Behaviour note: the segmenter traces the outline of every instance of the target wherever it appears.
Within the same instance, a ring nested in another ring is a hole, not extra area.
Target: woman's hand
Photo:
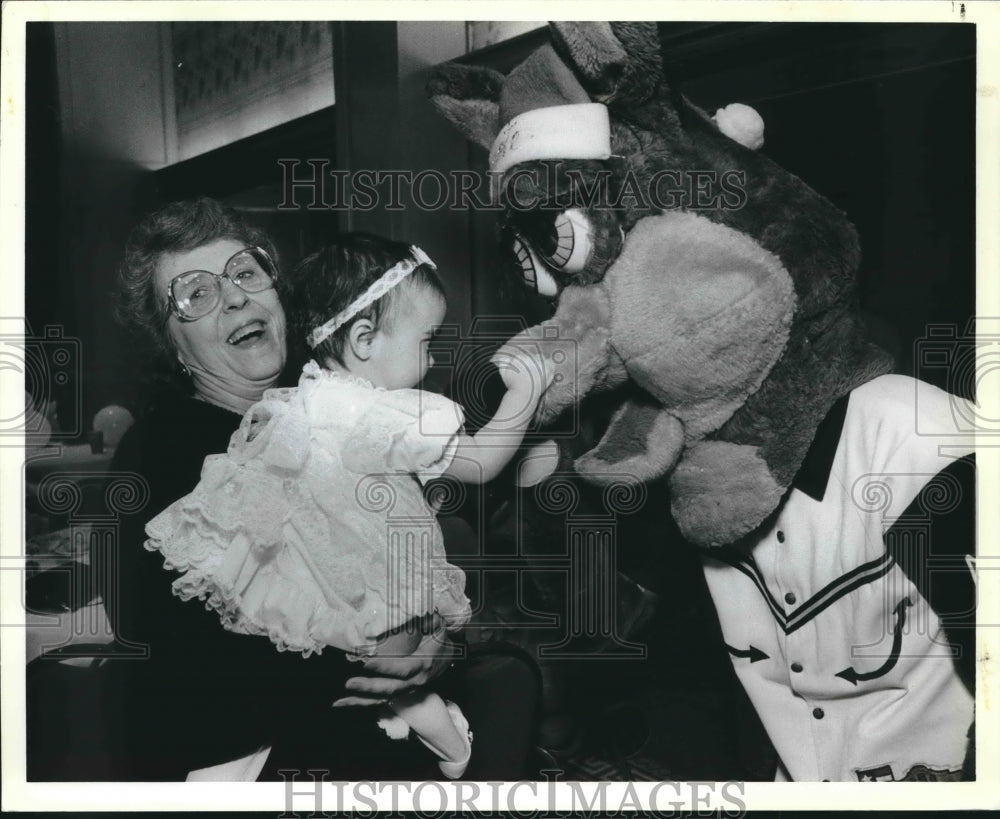
[[[370,657],[362,661],[367,671],[372,672],[373,676],[362,676],[349,678],[344,686],[351,694],[333,702],[334,707],[375,705],[386,701],[395,695],[424,685],[445,671],[457,657],[461,656],[461,651],[448,636],[442,625],[425,635],[413,653],[407,656]]]

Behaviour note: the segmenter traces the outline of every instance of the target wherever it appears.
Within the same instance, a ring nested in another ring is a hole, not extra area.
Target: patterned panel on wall
[[[333,103],[333,62],[330,23],[325,21],[175,22],[171,24],[174,91],[178,135],[182,142],[186,135],[220,124],[231,132],[233,118],[266,106],[277,106],[297,115]],[[256,111],[252,116],[267,119],[266,127],[273,125],[273,115]],[[309,97],[309,102],[296,102],[301,97]]]

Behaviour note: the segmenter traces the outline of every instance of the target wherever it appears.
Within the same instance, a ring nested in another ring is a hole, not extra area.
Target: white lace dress
[[[422,482],[441,474],[451,462],[463,420],[462,408],[438,394],[415,390],[382,390],[363,380],[326,371],[309,362],[296,389],[271,390],[246,413],[225,454],[206,457],[198,486],[147,524],[147,549],[162,551],[166,566],[184,573],[172,585],[182,599],[198,598],[218,612],[225,627],[234,632],[268,635],[279,649],[301,651],[307,656],[327,646],[362,654],[375,652],[377,636],[422,615],[438,611],[452,629],[464,625],[470,614],[463,571],[447,562],[439,526],[422,490]]]

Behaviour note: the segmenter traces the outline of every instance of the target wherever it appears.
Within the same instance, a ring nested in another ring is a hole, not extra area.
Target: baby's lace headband
[[[436,269],[434,262],[418,246],[410,246],[411,258],[404,259],[390,268],[360,296],[352,302],[348,306],[322,325],[313,329],[306,340],[311,348],[316,347],[360,312],[382,297],[420,266],[426,264]]]

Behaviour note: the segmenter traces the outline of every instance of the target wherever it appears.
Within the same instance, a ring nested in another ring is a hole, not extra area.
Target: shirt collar
[[[819,425],[812,443],[791,485],[819,502],[823,500],[842,432],[850,395],[849,392],[835,402],[826,416]]]

